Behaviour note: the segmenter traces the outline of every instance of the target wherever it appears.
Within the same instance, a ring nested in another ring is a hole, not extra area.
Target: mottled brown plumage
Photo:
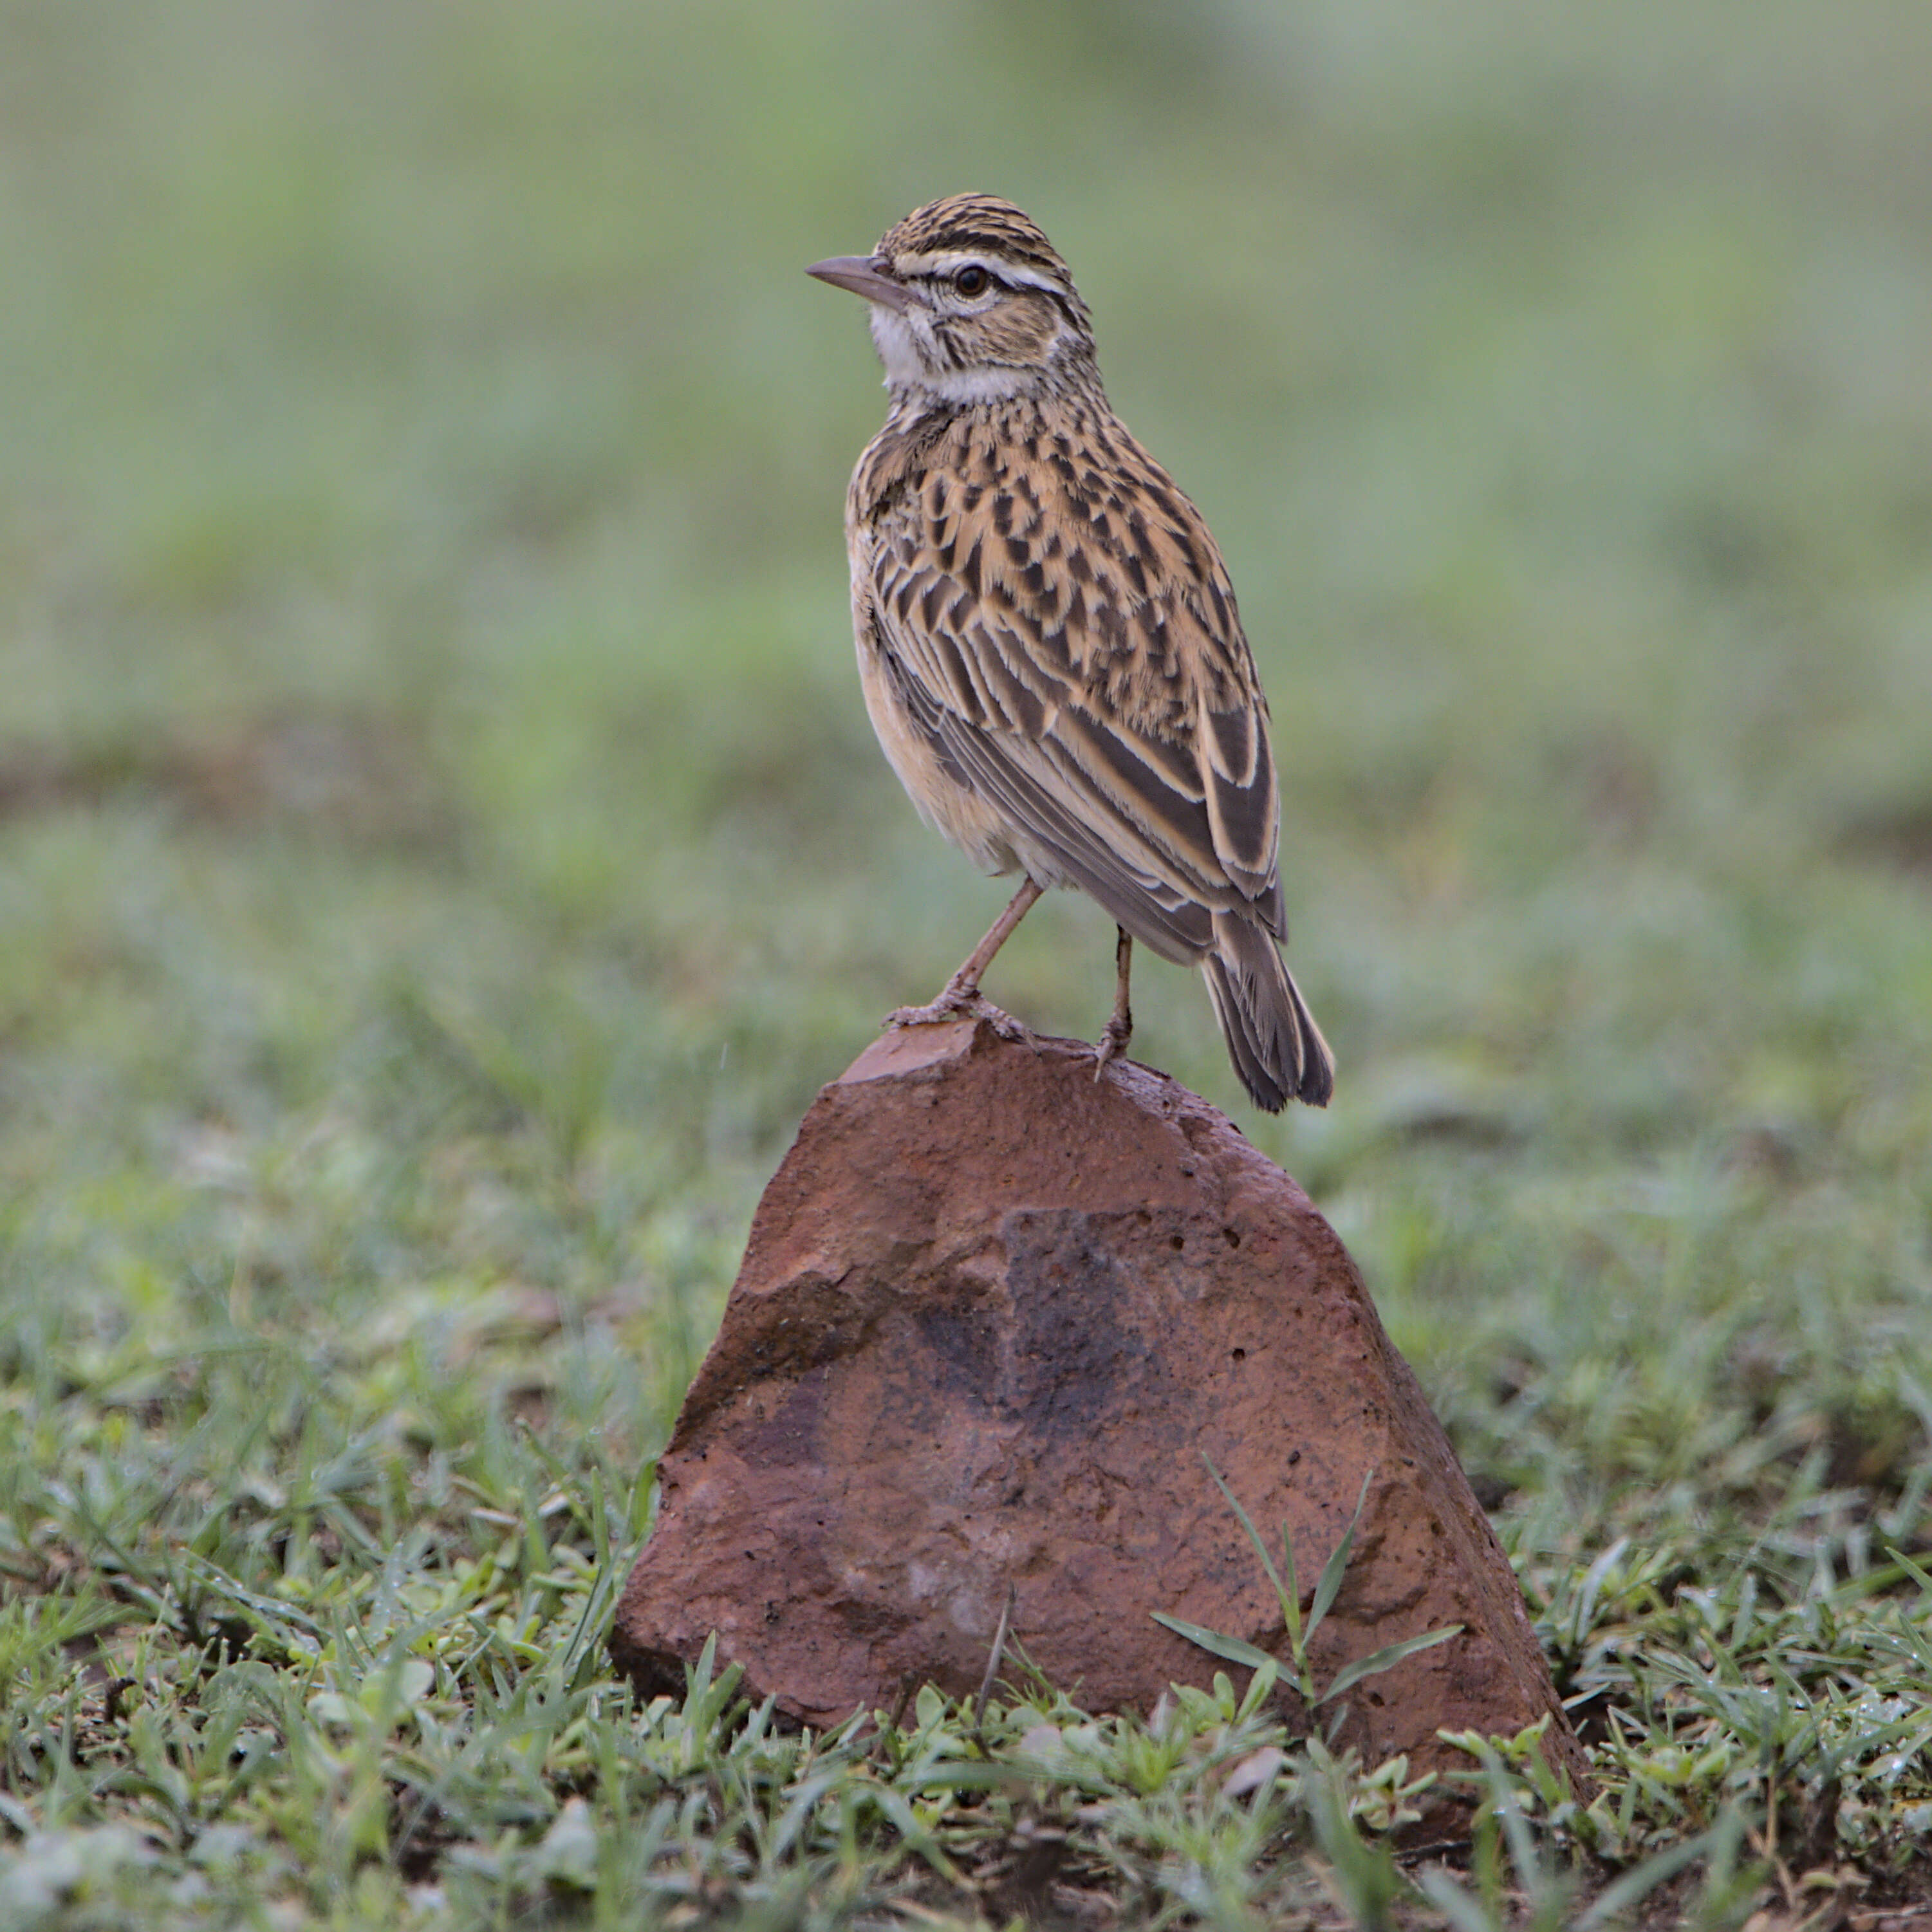
[[[883,748],[920,812],[987,872],[1023,874],[1028,884],[933,1006],[895,1016],[904,1022],[981,1006],[980,974],[1041,887],[1076,885],[1098,900],[1120,926],[1118,996],[1100,1050],[1102,1064],[1126,1043],[1129,935],[1174,962],[1201,965],[1236,1070],[1256,1103],[1273,1111],[1292,1096],[1322,1105],[1332,1090],[1333,1060],[1276,949],[1286,928],[1278,870],[1278,808],[1266,710],[1223,560],[1196,508],[1112,412],[1100,382],[1088,313],[1064,262],[1028,216],[998,197],[963,194],[919,208],[887,232],[872,256],[820,262],[811,272],[866,298],[891,398],[886,424],[860,459],[848,496],[847,529],[861,682]]]

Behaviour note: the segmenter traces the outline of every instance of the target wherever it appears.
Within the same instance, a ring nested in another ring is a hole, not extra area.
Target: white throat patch
[[[878,304],[869,306],[870,332],[885,370],[885,386],[889,389],[918,388],[950,403],[962,405],[999,401],[1037,387],[1039,371],[998,365],[932,374],[914,334],[920,326],[910,315]]]

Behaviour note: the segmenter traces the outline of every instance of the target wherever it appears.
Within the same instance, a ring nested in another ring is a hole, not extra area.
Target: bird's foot
[[[888,1014],[883,1024],[892,1030],[914,1026],[947,1022],[964,1018],[986,1021],[1001,1039],[1023,1044],[1034,1037],[1024,1025],[993,1004],[976,988],[956,988],[950,986],[934,1001],[925,1006],[901,1007]]]
[[[1095,1044],[1096,1060],[1095,1078],[1097,1082],[1108,1062],[1124,1054],[1132,1035],[1132,1016],[1117,1013],[1108,1022]]]

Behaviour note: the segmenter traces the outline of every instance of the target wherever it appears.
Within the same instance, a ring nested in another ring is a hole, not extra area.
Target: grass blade
[[[1365,1509],[1367,1496],[1377,1470],[1372,1465],[1366,1473],[1356,1508],[1342,1537],[1324,1564],[1319,1577],[1307,1622],[1306,1635],[1310,1640],[1339,1593],[1352,1550],[1355,1532]]]
[[[1256,1669],[1276,1666],[1276,1659],[1250,1643],[1159,1612],[1151,1613],[1156,1622],[1190,1642],[1227,1660]]]
[[[1265,1543],[1247,1513],[1204,1450],[1201,1451],[1202,1458],[1216,1485],[1233,1510],[1258,1555],[1276,1594],[1286,1602],[1291,1598],[1270,1557]],[[1292,1572],[1292,1554],[1289,1558]]]
[[[1601,1892],[1576,1921],[1576,1932],[1590,1932],[1615,1920],[1684,1868],[1708,1855],[1724,1829],[1721,1826],[1665,1848],[1618,1876]]]
[[[1458,1624],[1398,1641],[1344,1666],[1317,1701],[1325,1702],[1336,1697],[1366,1678],[1384,1672],[1406,1658],[1461,1634],[1464,1627]]]

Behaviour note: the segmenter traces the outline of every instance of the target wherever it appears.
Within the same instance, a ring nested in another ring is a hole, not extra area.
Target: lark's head
[[[892,392],[920,392],[959,406],[1096,382],[1090,318],[1066,265],[1036,224],[1014,204],[992,196],[969,194],[947,197],[915,210],[887,231],[870,257],[838,257],[812,266],[808,274],[863,296],[870,304],[871,330]]]

